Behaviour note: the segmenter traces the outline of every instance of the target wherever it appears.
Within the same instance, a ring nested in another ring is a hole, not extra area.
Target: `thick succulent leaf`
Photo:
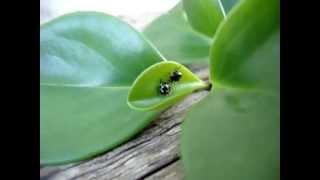
[[[184,9],[185,9],[188,19],[189,22],[195,30],[204,34],[208,36],[209,37],[213,37],[221,21],[224,19],[225,13],[221,3],[220,0],[182,0]]]
[[[149,123],[157,112],[139,112],[130,109],[126,102],[127,93],[135,78],[145,69],[153,64],[163,60],[159,53],[137,32],[127,24],[113,17],[101,13],[87,12],[82,12],[62,16],[42,26],[40,36],[40,120],[40,164],[55,164],[72,162],[85,159],[112,148],[128,139]]]
[[[240,1],[242,0],[221,0],[221,3],[223,7],[226,14],[228,14],[233,7]]]
[[[151,24],[147,26],[143,32],[146,36],[159,50],[167,59],[172,59],[180,63],[188,64],[193,63],[199,63],[208,62],[209,58],[209,51],[212,41],[209,37],[195,31],[190,25],[187,20],[186,15],[180,2],[174,8],[167,13],[161,16],[154,20]]]
[[[279,82],[278,73],[280,65],[279,56],[279,30],[279,0],[272,0],[264,2],[253,0],[246,0],[241,4],[242,5],[229,15],[216,34],[216,38],[211,49],[211,59],[210,64],[211,72],[211,76],[216,86],[220,85],[227,86],[233,86],[245,88],[276,89],[279,87]]]
[[[174,104],[181,99],[187,95],[191,94],[195,90],[207,87],[209,86],[201,80],[184,66],[180,64],[176,63],[172,61],[165,61],[156,64],[150,67],[141,73],[133,84],[128,96],[128,102],[131,107],[135,109],[142,110],[160,110],[168,107]],[[161,81],[165,82],[169,82],[171,89],[169,94],[165,95],[161,94],[159,90]],[[180,80],[176,82],[170,82],[170,75],[175,71],[179,71],[182,75]]]
[[[280,125],[279,100],[278,96],[266,94],[258,92],[243,90],[218,88],[197,105],[187,114],[182,127],[182,159],[187,178],[188,180],[209,179],[238,180],[258,179],[261,180],[279,179],[279,171],[280,167],[279,150],[280,146],[279,137]]]
[[[240,180],[257,179],[262,180],[279,179],[279,145],[280,137],[279,133],[280,121],[279,64],[279,2],[275,0],[264,1],[256,0],[244,0],[228,15],[226,20],[216,34],[211,53],[211,77],[214,86],[213,90],[206,99],[194,106],[192,110],[187,114],[182,129],[182,157],[187,179],[211,179]]]

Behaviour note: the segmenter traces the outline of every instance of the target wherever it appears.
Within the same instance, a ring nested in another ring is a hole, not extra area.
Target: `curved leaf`
[[[181,3],[178,3],[174,8],[167,13],[159,17],[146,27],[143,33],[144,33],[163,55],[168,59],[173,59],[178,62],[186,64],[193,63],[199,63],[208,62],[209,58],[209,51],[212,41],[209,37],[195,31],[192,28],[188,22],[184,11]]]
[[[182,160],[186,174],[186,179],[192,180],[207,179],[240,180],[257,179],[262,180],[279,179],[279,173],[280,163],[279,150],[280,146],[279,139],[280,134],[279,121],[280,116],[279,109],[279,96],[272,95],[251,91],[217,88],[198,104],[193,107],[191,111],[186,114],[186,119],[183,121],[181,146]]]
[[[194,29],[208,36],[209,37],[213,37],[220,23],[224,18],[225,14],[222,6],[220,0],[182,0],[184,9],[185,9],[188,19],[189,23],[191,24]]]
[[[262,180],[279,179],[279,158],[280,120],[279,65],[279,2],[275,0],[264,1],[256,0],[244,0],[231,12],[216,34],[211,51],[211,78],[215,87],[208,97],[193,108],[186,116],[182,129],[182,160],[188,179],[211,179],[240,180],[257,179]]]
[[[168,107],[180,100],[187,95],[191,94],[195,90],[207,87],[208,85],[201,80],[185,67],[180,64],[176,63],[172,61],[165,61],[153,65],[141,73],[133,84],[131,89],[128,95],[128,103],[132,108],[140,110],[160,110]],[[164,95],[160,94],[159,89],[160,81],[169,82],[171,89],[170,93],[168,95]],[[181,79],[177,82],[171,83],[170,80],[170,75],[176,70],[182,73]]]
[[[244,88],[275,89],[279,87],[279,80],[278,76],[279,66],[279,43],[274,43],[279,41],[279,2],[276,0],[272,0],[263,3],[252,0],[246,0],[235,11],[231,13],[216,34],[216,38],[211,49],[211,59],[210,64],[211,72],[211,76],[216,86],[222,85],[225,86],[232,86]]]
[[[128,106],[126,102],[127,93],[132,83],[141,72],[152,64],[163,61],[160,55],[141,35],[128,25],[111,16],[100,13],[88,12],[82,12],[62,16],[42,26],[40,37],[40,120],[40,164],[57,164],[77,161],[85,159],[112,148],[125,141],[148,124],[157,113],[157,111],[144,113],[132,110]]]

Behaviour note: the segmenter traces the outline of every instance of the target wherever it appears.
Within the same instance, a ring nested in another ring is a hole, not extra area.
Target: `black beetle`
[[[172,72],[170,76],[170,80],[173,82],[177,82],[181,79],[182,75],[182,73],[180,71],[176,70]]]
[[[162,82],[161,80],[160,84],[159,91],[161,95],[168,95],[171,91],[171,87],[169,83],[167,82]]]

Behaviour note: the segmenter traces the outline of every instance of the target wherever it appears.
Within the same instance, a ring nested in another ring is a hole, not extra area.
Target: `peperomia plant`
[[[198,0],[184,0],[166,14],[158,18],[146,28],[143,35],[116,18],[105,14],[93,12],[81,12],[65,15],[41,26],[40,71],[41,75],[40,88],[41,117],[40,127],[40,163],[46,165],[73,162],[86,159],[109,150],[126,141],[149,124],[161,111],[175,104],[195,91],[208,90],[210,94],[190,109],[182,126],[181,147],[181,156],[187,179],[221,179],[225,180],[272,179],[279,179],[279,132],[280,105],[279,44],[279,2],[275,0],[244,0],[240,1]],[[210,71],[210,82],[204,82],[182,64],[199,63],[208,62]]]

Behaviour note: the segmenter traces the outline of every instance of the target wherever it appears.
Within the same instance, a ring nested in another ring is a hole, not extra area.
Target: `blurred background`
[[[180,0],[40,0],[40,24],[44,23],[54,18],[64,14],[73,12],[78,11],[94,11],[106,13],[120,18],[128,23],[137,29],[141,31],[144,27],[154,19],[163,13],[167,11],[176,5]]]

